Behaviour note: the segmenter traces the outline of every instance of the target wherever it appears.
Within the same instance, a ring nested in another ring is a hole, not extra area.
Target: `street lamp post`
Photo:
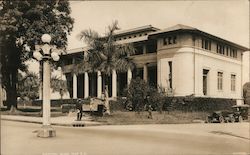
[[[42,45],[36,45],[35,48],[36,49],[34,53],[33,52],[33,57],[37,59],[39,61],[43,61],[43,125],[41,130],[39,130],[37,136],[40,137],[55,137],[56,135],[56,130],[51,127],[50,116],[50,93],[50,88],[51,68],[49,60],[50,61],[58,61],[60,57],[59,56],[56,50],[55,46],[53,46],[49,45],[49,44],[51,40],[51,36],[48,34],[44,34],[41,38],[44,44]]]

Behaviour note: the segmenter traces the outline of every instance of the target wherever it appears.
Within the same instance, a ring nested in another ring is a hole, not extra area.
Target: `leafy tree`
[[[70,16],[71,11],[67,0],[52,0],[48,1],[32,0],[12,1],[8,0],[4,0],[0,2],[0,21],[1,25],[0,29],[2,42],[1,43],[3,46],[1,50],[1,61],[2,69],[1,67],[3,87],[6,89],[7,95],[7,109],[17,108],[17,92],[16,85],[18,81],[17,74],[18,76],[18,69],[23,71],[28,70],[24,63],[27,60],[31,59],[33,52],[35,49],[35,45],[42,44],[41,38],[42,34],[47,33],[51,35],[52,37],[51,45],[55,45],[59,49],[64,50],[67,45],[67,35],[72,31],[73,25],[73,20]]]
[[[104,36],[100,36],[96,31],[92,30],[91,29],[82,31],[79,35],[80,39],[85,41],[87,44],[89,48],[87,55],[84,60],[79,63],[74,67],[74,71],[77,73],[90,72],[101,71],[102,75],[103,75],[104,81],[103,85],[105,86],[107,85],[111,85],[109,80],[108,80],[111,75],[114,69],[118,72],[126,72],[129,68],[133,69],[134,68],[134,64],[132,60],[129,56],[130,55],[134,54],[135,51],[132,44],[117,44],[115,40],[115,30],[119,30],[117,21],[115,21],[112,25],[108,26],[108,30],[106,34]],[[107,109],[107,113],[110,113],[109,112]],[[109,109],[108,107],[106,108]]]
[[[20,72],[18,75],[18,81],[17,92],[17,96],[21,98],[23,100],[33,100],[38,98],[39,96],[39,79],[37,74],[33,72],[29,72],[24,75],[23,76]]]

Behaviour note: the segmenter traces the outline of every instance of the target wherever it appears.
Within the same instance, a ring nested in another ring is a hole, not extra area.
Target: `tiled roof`
[[[137,27],[135,28],[126,30],[118,31],[115,33],[115,36],[117,36],[129,34],[131,33],[132,34],[133,33],[145,31],[156,31],[160,29],[154,27],[151,25],[147,25],[145,26]]]
[[[180,24],[178,24],[176,25],[171,27],[161,30],[151,33],[150,35],[154,35],[168,32],[179,30],[199,30],[193,27],[188,26]]]

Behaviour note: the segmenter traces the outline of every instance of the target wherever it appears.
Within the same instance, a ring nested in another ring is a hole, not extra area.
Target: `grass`
[[[142,112],[139,114],[135,112],[121,111],[115,111],[110,115],[105,115],[102,117],[93,116],[93,120],[96,121],[102,122],[105,124],[119,125],[140,124],[173,124],[190,123],[194,123],[194,120],[205,120],[206,117],[208,113],[202,112],[185,112],[179,111],[163,112],[161,113],[154,111],[152,113],[153,118],[151,119],[148,118],[148,112]],[[4,107],[1,108],[1,114],[6,115],[19,115],[23,116],[40,117],[42,116],[41,111],[41,107],[37,106],[19,106],[17,111],[13,113],[11,113]],[[67,113],[62,113],[60,107],[51,107],[51,117],[66,116],[67,116]]]
[[[1,114],[4,115],[17,115],[26,116],[37,117],[41,117],[42,115],[41,111],[41,107],[39,106],[18,106],[17,112],[16,110],[14,113],[10,113],[7,109],[6,107],[1,107]],[[66,116],[67,114],[61,112],[61,108],[59,107],[51,107],[51,117]]]
[[[127,112],[115,111],[117,112],[113,112],[110,116],[106,115],[102,117],[95,117],[94,120],[102,122],[106,124],[119,125],[139,124],[173,124],[190,123],[194,123],[194,120],[202,120],[204,121],[208,113],[204,112],[183,112],[179,111],[165,112],[160,113],[158,112],[154,112],[152,113],[153,119],[148,119],[148,113],[146,112],[142,112],[139,114],[135,112]]]

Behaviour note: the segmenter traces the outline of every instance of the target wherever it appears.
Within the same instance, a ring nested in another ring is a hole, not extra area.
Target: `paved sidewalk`
[[[83,125],[86,126],[93,126],[102,125],[102,123],[93,121],[90,117],[83,116],[83,117],[82,121],[75,121],[76,119],[76,117],[72,116],[61,116],[59,117],[51,117],[51,123],[52,125],[67,126]],[[1,120],[18,121],[22,122],[37,123],[42,124],[42,117],[33,117],[29,116],[11,115],[1,115]]]

